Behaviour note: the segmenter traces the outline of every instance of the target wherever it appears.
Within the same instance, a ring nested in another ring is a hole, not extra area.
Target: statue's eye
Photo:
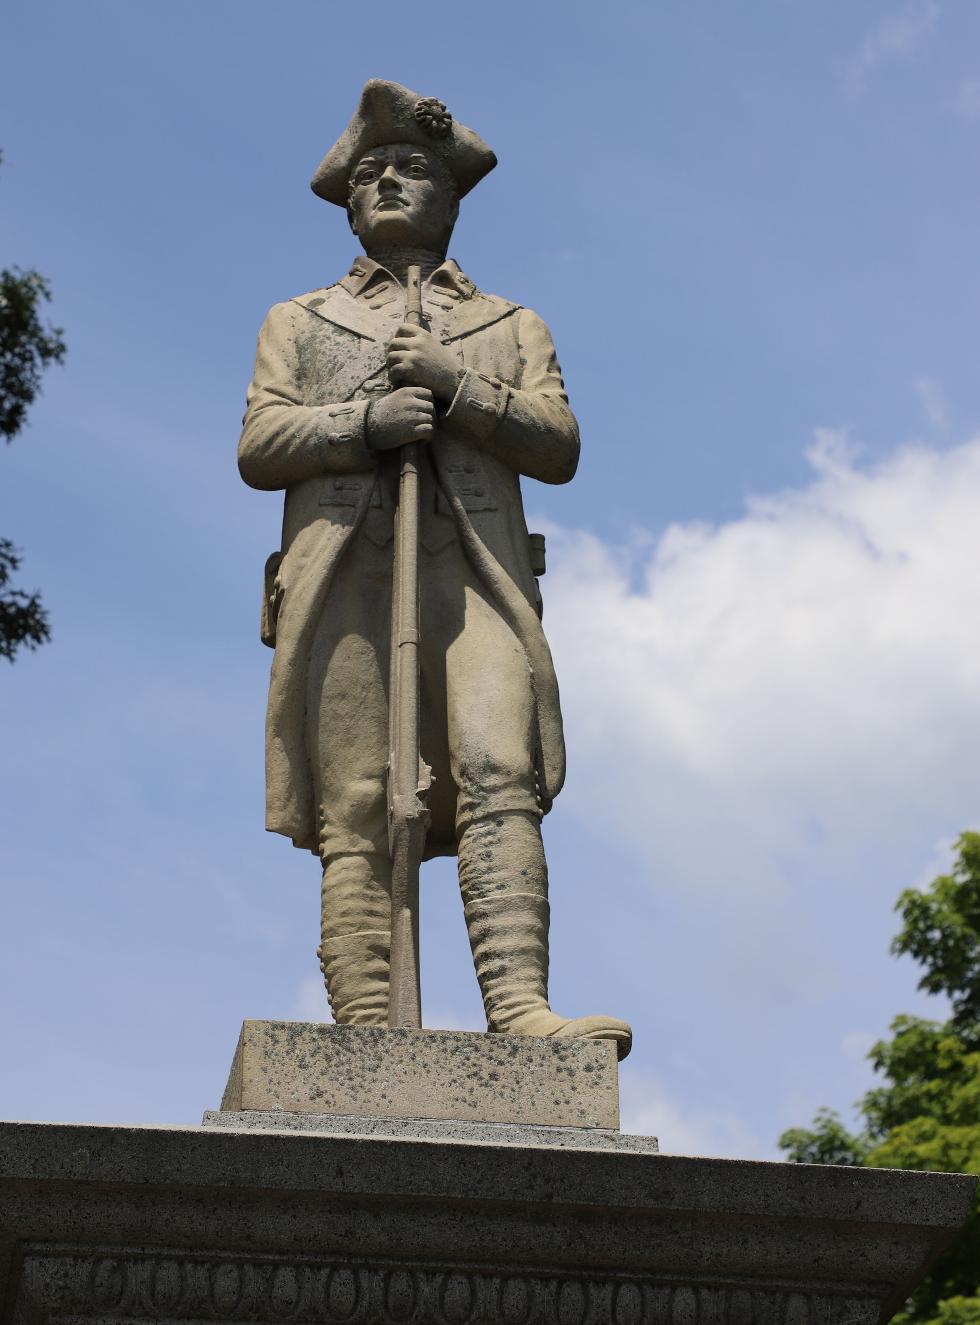
[[[365,184],[373,182],[378,176],[378,172],[373,169],[366,169],[358,172],[356,179],[356,184]]]
[[[409,175],[415,178],[423,178],[426,174],[426,170],[424,166],[419,163],[413,163],[408,170]]]

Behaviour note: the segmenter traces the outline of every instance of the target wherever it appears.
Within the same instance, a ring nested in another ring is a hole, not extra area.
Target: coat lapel
[[[466,337],[511,315],[519,310],[519,306],[496,296],[483,294],[478,292],[467,299],[461,301],[454,309],[449,318],[447,329],[441,338],[447,343]]]
[[[335,285],[326,289],[301,296],[293,301],[320,318],[365,339],[375,341],[390,338],[392,330],[390,320],[354,299],[342,285]]]
[[[350,400],[361,386],[384,369],[387,355],[387,346],[395,329],[390,321],[359,304],[340,286],[302,296],[293,301],[329,325],[354,334],[359,340],[346,351],[343,364],[329,380],[329,395],[331,400],[342,401]]]
[[[353,297],[341,283],[297,298],[293,301],[317,317],[360,338],[362,353],[354,356],[340,372],[334,386],[339,387],[342,379],[344,389],[338,392],[336,399],[347,399],[368,378],[374,375],[384,365],[387,345],[396,329],[390,318],[371,309]],[[440,339],[447,344],[460,340],[498,322],[520,310],[520,306],[498,297],[475,291],[471,297],[461,300],[450,313]]]

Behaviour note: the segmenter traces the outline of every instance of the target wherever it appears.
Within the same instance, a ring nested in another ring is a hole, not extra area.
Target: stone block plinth
[[[386,1136],[337,1136],[289,1129],[141,1128],[0,1123],[0,1297],[4,1322],[133,1325],[137,1322],[290,1322],[294,1325],[814,1325],[873,1325],[888,1319],[962,1225],[976,1180],[956,1175],[729,1161],[596,1149]]]
[[[244,1022],[221,1107],[224,1112],[257,1112],[450,1120],[465,1122],[615,1129],[619,1126],[617,1053],[611,1042],[445,1031],[410,1030],[264,1021]]]

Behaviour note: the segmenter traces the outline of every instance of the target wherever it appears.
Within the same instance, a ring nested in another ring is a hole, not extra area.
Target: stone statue
[[[320,856],[323,868],[321,965],[336,1022],[380,1026],[388,1022],[392,876],[387,789],[395,516],[407,447],[417,446],[419,634],[407,633],[418,655],[420,767],[431,768],[424,855],[455,854],[468,932],[490,1032],[613,1040],[622,1058],[632,1043],[628,1024],[605,1015],[566,1020],[548,1007],[548,879],[540,825],[564,779],[564,747],[556,677],[540,619],[543,540],[527,533],[519,477],[564,484],[574,476],[580,443],[548,329],[533,311],[481,291],[446,254],[461,199],[497,162],[492,150],[438,101],[374,79],[365,85],[356,114],[313,177],[313,192],[347,211],[350,227],[365,250],[339,282],[274,306],[261,329],[239,453],[240,474],[254,488],[285,491],[282,549],[267,562],[262,638],[274,646],[267,721],[267,827]],[[421,326],[405,315],[414,269],[421,284]]]

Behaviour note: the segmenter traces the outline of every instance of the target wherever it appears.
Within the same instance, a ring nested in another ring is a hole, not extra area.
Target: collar
[[[387,345],[393,329],[391,312],[398,312],[397,306],[386,314],[380,311],[402,294],[402,288],[391,273],[365,257],[356,260],[347,276],[333,286],[314,291],[292,300],[316,316],[369,341]],[[520,306],[495,296],[482,293],[460,270],[455,262],[448,260],[433,272],[422,290],[426,308],[440,310],[433,331],[446,343],[461,339],[521,310]],[[387,284],[393,288],[389,290],[381,288]]]
[[[477,291],[477,287],[461,270],[454,259],[446,259],[423,284],[423,291],[433,294],[437,299],[443,297],[447,300],[446,307],[454,306],[458,300],[470,299]],[[365,255],[360,255],[353,263],[348,273],[339,283],[355,298],[381,292],[381,287],[387,283],[400,287],[400,283],[390,271]]]

